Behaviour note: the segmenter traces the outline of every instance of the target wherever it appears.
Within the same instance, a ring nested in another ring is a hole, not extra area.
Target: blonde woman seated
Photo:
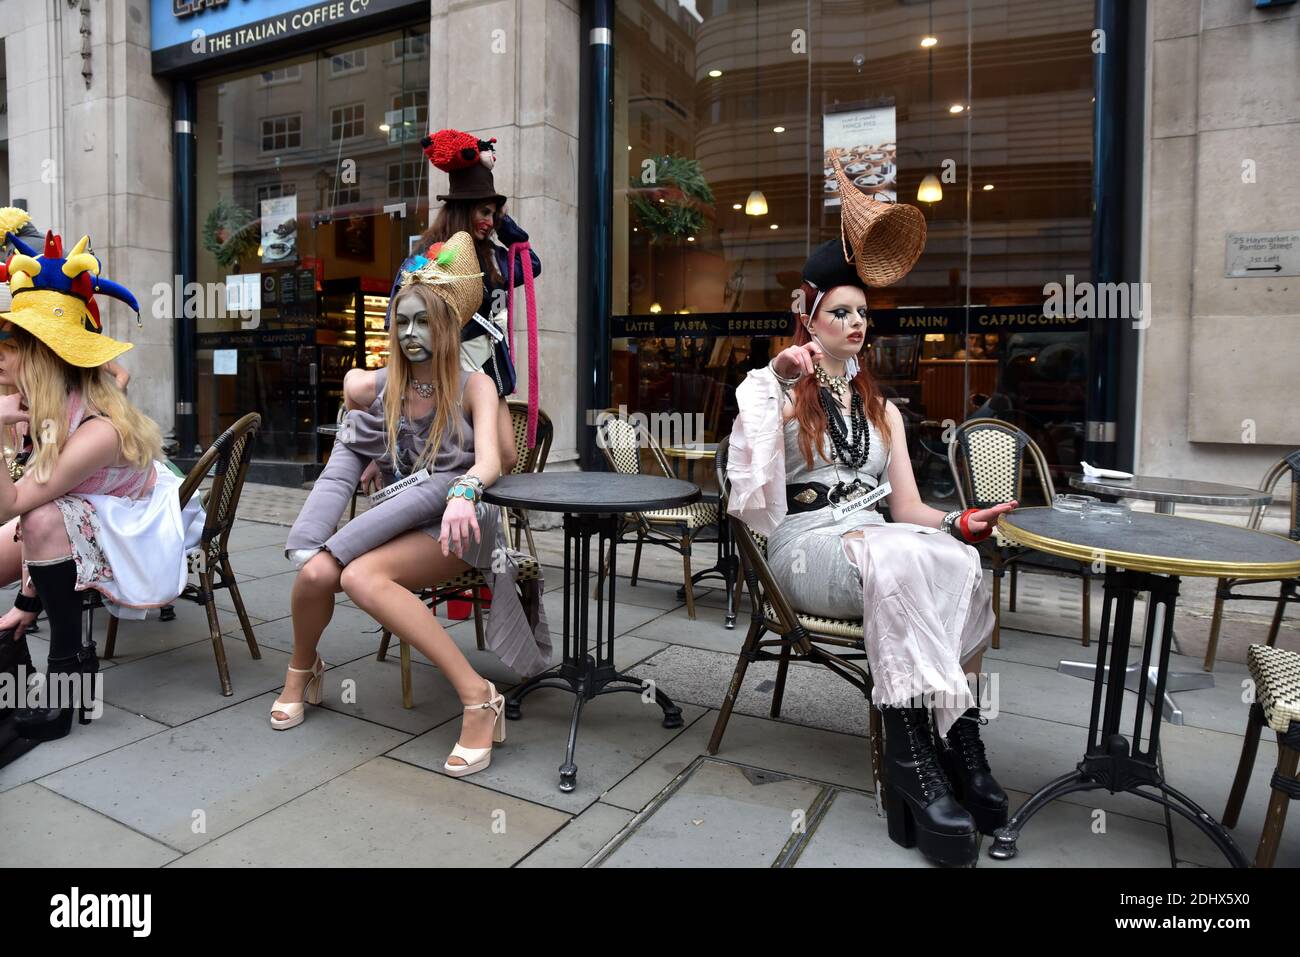
[[[481,297],[481,279],[470,236],[461,232],[410,261],[393,303],[389,367],[374,379],[376,391],[355,396],[367,408],[347,411],[332,457],[344,455],[343,475],[359,474],[361,464],[374,465],[384,486],[409,478],[413,483],[334,531],[339,515],[337,489],[312,492],[286,544],[290,552],[304,561],[293,590],[294,653],[285,687],[272,709],[272,726],[280,730],[302,722],[305,702],[320,703],[324,667],[315,646],[333,613],[334,595],[342,588],[367,613],[434,662],[456,689],[466,711],[461,737],[444,770],[455,777],[487,768],[493,743],[504,739],[503,696],[473,668],[415,591],[450,579],[472,567],[479,569],[493,586],[494,602],[485,637],[489,647],[517,672],[529,676],[550,665],[550,646],[537,583],[528,583],[525,608],[516,596],[517,560],[506,548],[497,510],[482,503],[483,491],[500,476],[496,388],[489,376],[459,369],[460,328]]]

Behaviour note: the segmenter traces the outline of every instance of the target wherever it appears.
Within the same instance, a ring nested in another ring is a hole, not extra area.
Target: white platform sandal
[[[465,748],[457,742],[448,758],[448,762],[453,758],[460,758],[466,764],[456,765],[444,762],[444,772],[453,777],[461,777],[486,769],[490,764],[492,747],[477,749]],[[467,712],[487,709],[491,709],[495,715],[492,740],[494,744],[505,742],[504,696],[499,694],[492,683],[488,681],[489,695],[488,700],[478,705],[466,706],[463,710]]]
[[[305,718],[305,704],[319,705],[322,699],[323,685],[323,676],[326,664],[318,655],[315,665],[310,669],[300,669],[289,666],[288,671],[292,673],[311,674],[312,678],[308,680],[303,692],[304,701],[286,702],[276,699],[271,708],[271,727],[276,730],[285,730],[301,724]],[[284,719],[278,719],[274,716],[275,712],[281,712],[290,716]]]

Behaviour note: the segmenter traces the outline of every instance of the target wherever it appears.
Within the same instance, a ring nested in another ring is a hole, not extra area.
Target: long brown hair
[[[395,462],[398,454],[397,432],[405,395],[411,380],[411,364],[400,346],[396,306],[404,297],[417,296],[424,306],[431,334],[433,383],[435,392],[435,416],[421,454],[413,469],[428,468],[430,472],[436,471],[433,464],[442,440],[455,421],[458,442],[464,440],[464,421],[456,412],[460,401],[459,374],[460,325],[449,306],[426,285],[416,283],[401,289],[393,299],[393,320],[390,324],[388,378],[384,394],[384,415],[389,447]]]
[[[808,468],[812,470],[814,449],[825,459],[823,452],[827,422],[818,395],[819,388],[815,376],[804,376],[792,390],[794,417],[799,426],[799,445]],[[851,386],[862,398],[867,417],[880,434],[888,448],[890,433],[883,394],[868,370],[865,353],[859,355],[859,367],[857,375],[851,380]],[[796,314],[795,345],[803,345],[811,341],[811,337],[801,317]]]
[[[446,241],[457,232],[463,231],[474,237],[472,212],[477,206],[490,200],[485,198],[473,200],[448,200],[444,202],[433,222],[420,237],[417,250],[422,251],[432,244]],[[498,268],[491,239],[486,237],[482,240],[474,239],[476,253],[481,267],[491,286],[498,287],[503,286],[505,281]],[[494,228],[500,224],[502,215],[499,204],[494,215]]]

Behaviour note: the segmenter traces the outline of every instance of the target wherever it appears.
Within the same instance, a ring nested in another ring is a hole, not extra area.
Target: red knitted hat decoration
[[[424,153],[435,167],[448,173],[468,168],[480,162],[490,170],[495,160],[494,144],[497,138],[483,140],[471,134],[452,129],[444,129],[424,137],[421,141]]]

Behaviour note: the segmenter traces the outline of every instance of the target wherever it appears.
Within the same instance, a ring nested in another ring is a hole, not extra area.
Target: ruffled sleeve
[[[781,413],[782,391],[770,368],[764,367],[750,372],[737,389],[738,414],[734,421],[729,444],[727,475],[731,485],[728,501],[728,513],[744,521],[751,529],[769,536],[785,517],[787,511],[785,488],[784,435]]]

